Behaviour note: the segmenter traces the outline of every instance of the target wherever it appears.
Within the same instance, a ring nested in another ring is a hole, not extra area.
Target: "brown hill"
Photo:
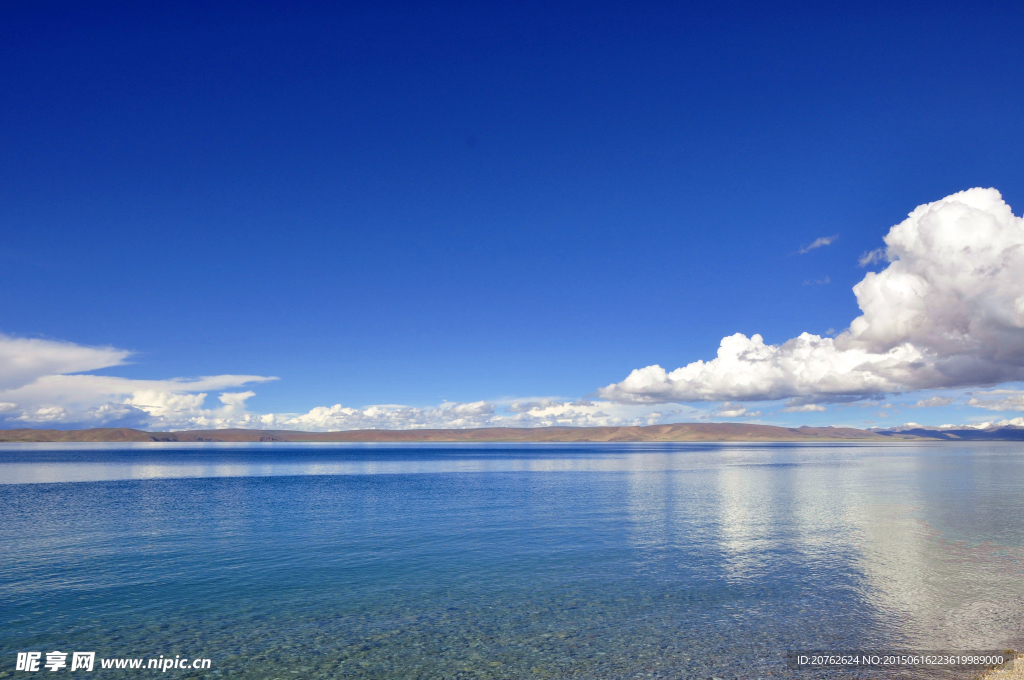
[[[127,428],[103,428],[79,430],[26,429],[0,430],[0,442],[251,442],[272,441],[295,442],[616,442],[701,441],[799,441],[919,439],[919,435],[904,433],[883,434],[854,428],[810,427],[791,428],[737,423],[686,423],[666,425],[610,427],[482,428],[478,429],[362,430],[331,432],[307,432],[283,430],[245,430],[239,429],[148,432]]]

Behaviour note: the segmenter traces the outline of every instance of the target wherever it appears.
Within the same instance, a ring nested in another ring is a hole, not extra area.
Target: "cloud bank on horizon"
[[[861,257],[863,266],[880,259],[890,263],[880,272],[869,272],[852,288],[863,315],[854,319],[847,330],[832,338],[806,333],[779,345],[766,344],[760,335],[735,334],[722,339],[716,359],[697,361],[669,372],[657,364],[634,370],[625,380],[597,390],[598,396],[613,402],[654,404],[676,402],[790,400],[789,407],[862,399],[884,394],[929,389],[979,387],[1024,379],[1024,219],[1015,216],[996,189],[974,188],[919,207],[885,236],[885,249]]]
[[[530,427],[558,425],[591,426],[658,423],[663,414],[645,406],[626,406],[581,400],[574,401],[545,399],[507,404],[501,413],[497,404],[485,401],[466,403],[446,402],[434,407],[423,408],[400,405],[374,405],[359,409],[338,405],[316,407],[303,414],[257,414],[246,411],[246,400],[256,395],[253,390],[233,391],[278,378],[258,375],[226,375],[158,380],[145,380],[93,375],[85,373],[124,365],[132,352],[110,347],[90,347],[62,341],[18,338],[0,334],[0,425],[7,427],[86,427],[121,426],[160,429],[250,428],[319,430],[461,428],[497,426]],[[208,409],[206,399],[216,391],[218,405]]]
[[[90,347],[62,341],[18,338],[0,334],[0,422],[8,426],[65,426],[74,425],[97,426],[113,422],[143,427],[164,423],[200,427],[206,422],[229,421],[232,417],[245,415],[245,399],[255,395],[253,391],[235,392],[224,391],[219,395],[220,407],[208,410],[203,407],[208,393],[276,379],[272,377],[245,375],[221,375],[188,379],[144,380],[86,374],[84,373],[123,365],[131,355],[131,351],[107,347]]]
[[[67,342],[0,335],[0,427],[72,427],[127,426],[149,429],[257,428],[310,430],[639,425],[694,418],[756,418],[762,414],[742,403],[786,400],[782,413],[825,412],[824,404],[861,401],[882,395],[931,389],[983,387],[1024,380],[1024,219],[1015,217],[997,190],[977,188],[920,206],[885,236],[885,248],[862,255],[861,266],[883,261],[889,264],[880,272],[869,272],[853,289],[862,313],[834,339],[806,333],[779,345],[766,344],[761,336],[737,334],[722,339],[717,358],[667,371],[657,364],[634,370],[626,379],[597,390],[597,400],[541,399],[503,404],[446,402],[436,406],[375,405],[362,408],[319,406],[305,413],[250,414],[245,402],[256,394],[250,387],[277,378],[252,374],[143,380],[89,374],[125,364],[132,352],[112,347],[89,347]],[[1003,389],[975,393],[965,405],[992,411],[1024,411],[1024,392]],[[935,396],[917,401],[919,408],[949,405],[951,397]],[[831,244],[837,236],[819,238],[801,252]],[[689,408],[682,403],[721,402],[717,408]],[[211,393],[218,393],[213,408],[205,404]]]

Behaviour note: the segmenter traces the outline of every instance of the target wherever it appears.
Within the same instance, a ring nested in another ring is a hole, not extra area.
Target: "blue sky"
[[[715,3],[706,7],[639,4],[287,4],[6,3],[0,11],[0,174],[0,330],[11,342],[10,366],[49,343],[123,350],[58,370],[147,382],[202,376],[266,376],[277,380],[136,386],[174,396],[206,394],[206,401],[141,410],[130,383],[72,400],[59,386],[8,396],[5,426],[108,424],[199,426],[196,419],[153,421],[149,416],[227,408],[217,395],[251,392],[231,413],[302,414],[318,407],[388,404],[423,409],[485,401],[504,414],[510,402],[577,402],[647,366],[677,367],[714,358],[722,338],[741,332],[775,346],[801,334],[840,334],[861,312],[851,288],[870,271],[857,262],[916,207],[973,187],[995,187],[1019,215],[1022,205],[1022,7],[1018,4]],[[729,398],[665,402],[616,393],[622,421],[660,413],[660,421],[716,418],[738,402],[758,422],[869,425],[960,423],[1020,416],[1013,358],[1002,371],[949,381],[909,381],[900,390],[808,401],[827,410],[783,412],[785,401]],[[964,392],[1001,386],[1010,409],[973,408]],[[906,408],[936,394],[955,400],[939,408]],[[17,390],[49,376],[45,371],[11,383]],[[832,243],[801,253],[815,239],[838,235]],[[133,407],[97,415],[104,403]]]

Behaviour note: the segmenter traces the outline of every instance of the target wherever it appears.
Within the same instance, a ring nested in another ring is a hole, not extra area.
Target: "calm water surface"
[[[16,651],[95,651],[98,657],[211,657],[212,671],[169,670],[167,677],[310,678],[815,678],[830,674],[790,670],[784,660],[787,649],[959,649],[1024,648],[1024,447],[1021,443],[892,444],[279,445],[0,445],[0,677],[14,676]],[[155,671],[97,670],[96,677],[140,677]],[[885,673],[842,672],[835,678],[883,677]]]

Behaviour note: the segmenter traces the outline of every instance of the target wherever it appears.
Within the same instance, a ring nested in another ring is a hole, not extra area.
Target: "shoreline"
[[[964,429],[863,430],[845,427],[792,427],[739,423],[679,423],[664,425],[634,426],[508,428],[504,427],[453,429],[363,430],[316,432],[290,430],[219,429],[153,432],[130,428],[98,428],[71,430],[28,428],[0,429],[0,442],[48,443],[69,442],[389,442],[624,442],[873,442],[896,441],[920,442],[931,441],[1024,441],[1024,428]]]

